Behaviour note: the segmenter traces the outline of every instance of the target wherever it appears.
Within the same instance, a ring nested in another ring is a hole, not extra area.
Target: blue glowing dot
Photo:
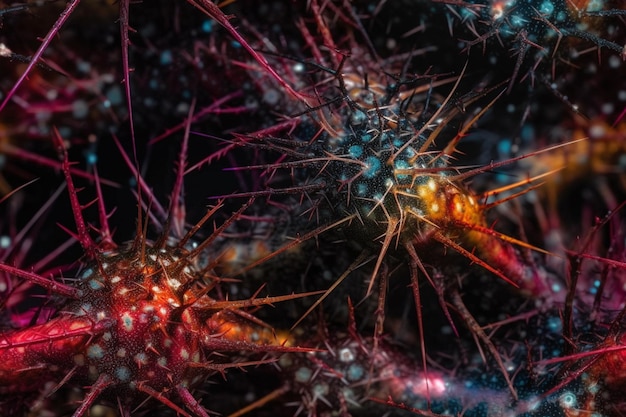
[[[2,249],[6,249],[10,246],[11,242],[11,238],[5,235],[4,235],[0,237],[0,248]]]
[[[407,147],[403,152],[403,156],[407,157],[408,158],[412,158],[416,156],[418,152],[411,147]]]
[[[540,6],[539,8],[539,12],[544,15],[549,16],[554,12],[554,6],[552,2],[553,1],[544,1]]]
[[[359,145],[352,145],[354,146],[350,146],[348,150],[349,155],[353,158],[358,158],[362,156],[363,152],[363,147]]]
[[[173,61],[173,55],[171,51],[169,50],[164,50],[160,55],[160,64],[164,66],[167,65],[171,64]]]
[[[361,196],[365,196],[367,193],[368,192],[368,188],[367,184],[363,183],[358,183],[356,189],[357,195]]]
[[[241,44],[237,41],[232,41],[231,44],[232,47],[235,48],[241,48]]]
[[[210,33],[213,29],[213,25],[214,25],[212,20],[205,20],[202,25],[202,31],[206,33]]]
[[[498,153],[502,156],[507,157],[511,155],[512,149],[512,144],[510,140],[511,139],[505,138],[498,142]]]
[[[117,368],[116,367],[115,374],[118,380],[122,382],[126,382],[130,379],[131,375],[131,374],[130,370],[126,367],[125,366],[121,366]]]
[[[364,123],[367,119],[367,115],[363,112],[359,110],[357,110],[352,114],[351,119],[352,124],[360,124]]]
[[[97,155],[95,152],[89,151],[87,152],[85,152],[85,157],[87,164],[92,166],[96,164],[98,159]]]
[[[132,331],[133,327],[133,319],[128,313],[124,313],[122,316],[122,323],[124,327],[127,331]]]
[[[346,375],[349,381],[356,381],[361,379],[364,375],[364,370],[362,366],[355,364],[351,364],[347,371],[347,375]]]
[[[91,67],[90,63],[82,60],[79,60],[76,64],[76,66],[77,70],[85,74],[87,74],[91,71]]]
[[[476,15],[473,13],[472,12],[469,7],[467,8],[463,8],[460,10],[460,14],[463,21],[471,20],[469,21],[471,21],[476,19]]]
[[[568,408],[575,407],[577,403],[577,401],[576,397],[573,393],[569,392],[565,392],[560,398],[560,402],[564,408]]]
[[[562,324],[561,320],[557,317],[550,317],[548,320],[547,324],[548,328],[549,329],[553,332],[560,332],[562,328]]]
[[[110,105],[120,105],[123,101],[124,100],[121,88],[119,86],[115,85],[110,88],[106,93],[106,97],[107,99],[110,103]]]
[[[367,143],[371,141],[372,137],[372,135],[370,134],[363,134],[361,137],[362,142]]]
[[[89,287],[93,290],[98,290],[104,288],[104,284],[101,281],[94,279],[88,281]]]
[[[559,11],[556,15],[556,19],[558,22],[562,22],[566,20],[567,16],[565,12],[563,11]]]
[[[304,367],[302,367],[297,370],[295,374],[295,378],[296,382],[305,383],[309,381],[312,375],[312,373],[311,369]]]
[[[407,161],[403,160],[397,160],[394,165],[396,169],[402,170],[409,169],[410,165]],[[411,177],[407,174],[398,174],[397,177],[399,180],[403,180],[408,179]]]
[[[100,345],[96,344],[89,346],[87,350],[87,356],[92,359],[102,359],[104,356],[104,351]]]
[[[363,171],[363,176],[368,179],[374,178],[380,172],[381,166],[381,162],[377,157],[373,156],[369,156],[364,161],[366,165]]]
[[[556,293],[561,291],[561,286],[559,284],[555,283],[554,283],[551,288],[553,292],[555,292]]]
[[[510,20],[512,25],[516,27],[520,27],[524,25],[527,21],[522,17],[517,15],[513,15]]]

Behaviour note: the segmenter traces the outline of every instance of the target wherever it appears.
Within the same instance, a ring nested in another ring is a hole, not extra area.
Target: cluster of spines
[[[271,330],[244,310],[250,308],[300,296],[274,297],[236,301],[222,301],[208,296],[208,292],[219,285],[219,277],[207,281],[216,262],[207,262],[203,268],[196,262],[207,246],[249,205],[245,205],[211,235],[192,249],[185,248],[192,237],[217,210],[219,206],[210,211],[188,232],[172,243],[170,227],[179,220],[173,207],[180,202],[178,195],[183,178],[184,163],[180,165],[168,217],[160,238],[154,242],[149,241],[144,232],[145,225],[139,216],[137,236],[131,244],[119,246],[113,241],[103,203],[99,203],[101,225],[99,242],[94,241],[84,220],[81,205],[72,179],[67,153],[63,150],[64,159],[62,164],[77,228],[74,235],[85,251],[86,258],[75,285],[69,285],[2,263],[0,269],[46,289],[68,301],[58,301],[55,315],[45,323],[26,326],[3,333],[0,348],[3,365],[0,376],[3,391],[21,392],[39,389],[42,381],[57,383],[49,394],[68,384],[90,384],[91,388],[73,415],[82,416],[102,398],[111,400],[124,410],[140,404],[143,398],[152,398],[183,415],[208,415],[206,411],[193,397],[190,391],[212,374],[234,366],[245,366],[238,354],[231,363],[214,355],[218,352],[248,352],[296,351],[301,349],[284,347]],[[56,143],[64,149],[59,137]]]
[[[516,267],[519,266],[519,259],[514,257],[506,258],[502,258],[487,249],[487,244],[494,241],[490,238],[506,239],[506,237],[498,234],[486,226],[480,214],[475,217],[471,214],[477,212],[470,210],[460,219],[455,219],[450,223],[445,223],[435,224],[435,226],[447,226],[449,235],[437,235],[441,243],[447,246],[460,249],[466,256],[471,256],[471,250],[466,253],[463,252],[464,245],[454,246],[455,241],[459,234],[463,235],[466,240],[463,244],[470,248],[474,246],[485,252],[487,259],[486,265],[492,265],[501,259],[503,267],[507,265]],[[420,184],[419,189],[423,190],[423,195],[420,195],[420,204],[425,204],[420,211],[416,210],[417,217],[422,216],[425,220],[424,209],[428,212],[429,216],[436,218],[435,213],[440,212],[440,207],[445,206],[447,210],[441,210],[441,213],[446,214],[453,213],[457,204],[466,209],[472,207],[471,200],[474,198],[465,187],[462,182],[433,180],[433,177],[439,179],[442,175],[431,167]],[[413,173],[404,174],[399,172],[406,169],[410,171],[415,168],[410,166],[403,166],[404,162],[400,159],[400,165],[393,167],[393,172],[389,170],[384,160],[371,158],[373,155],[364,151],[360,143],[349,142],[347,147],[341,148],[340,151],[333,150],[333,152],[340,152],[343,154],[348,154],[353,160],[344,166],[357,165],[364,167],[361,170],[355,173],[348,171],[350,175],[345,175],[345,168],[339,176],[345,180],[349,180],[357,176],[366,177],[372,177],[367,179],[371,179],[381,177],[391,178],[390,174],[386,176],[379,174],[384,173],[392,173],[396,177],[406,175],[409,179]],[[266,71],[283,86],[289,95],[310,107],[312,101],[310,97],[304,97],[300,94],[294,91],[274,69],[268,65],[266,61],[255,51],[248,44],[228,22],[228,19],[221,13],[217,7],[210,3],[205,2],[201,2],[204,9],[209,14],[214,17],[233,34],[237,35],[241,45],[249,49],[262,69]],[[376,195],[376,193],[371,193],[373,186],[378,185],[373,183],[366,183],[361,185],[365,193],[370,193]],[[371,212],[370,208],[383,207],[376,202],[377,198],[373,198],[373,206],[361,212]],[[384,102],[382,106],[378,103],[375,107],[379,116],[384,106]],[[561,401],[567,405],[571,405],[571,402],[566,395]],[[400,229],[393,229],[393,233],[388,234],[395,238],[401,235],[395,232]],[[317,120],[322,124],[328,121],[323,116]],[[536,292],[530,291],[534,295],[543,292],[543,288],[538,288]],[[341,110],[334,109],[329,114],[340,114]],[[395,204],[388,205],[394,210],[397,210],[399,206]],[[341,196],[342,203],[349,200],[345,195]],[[396,227],[399,223],[392,223],[398,220],[392,218],[390,223]],[[311,165],[309,160],[303,159],[301,163]],[[358,102],[359,98],[351,97],[352,103]],[[417,133],[418,142],[425,139]],[[323,131],[328,127],[333,127],[332,123],[325,125]],[[461,305],[457,303],[454,308],[461,310]],[[359,132],[358,137],[362,137],[367,132]],[[362,155],[366,155],[363,160],[358,160]],[[474,258],[470,257],[472,261],[478,260],[481,258]],[[311,238],[318,235],[315,233],[311,233]],[[376,117],[370,117],[366,120],[374,120]],[[303,187],[296,191],[302,192],[305,188]],[[413,262],[418,263],[415,257],[412,258]],[[382,220],[389,222],[389,218],[387,217]],[[347,118],[346,113],[340,117]],[[349,112],[354,112],[354,109],[350,108]],[[456,196],[460,196],[461,200],[457,200]],[[399,145],[391,145],[390,148],[392,148]],[[389,245],[392,239],[385,243]],[[324,109],[327,105],[324,105],[320,108]],[[28,279],[35,279],[31,275]],[[339,164],[339,170],[341,171],[341,164]],[[315,114],[314,109],[310,113]],[[283,167],[289,167],[286,163]],[[414,265],[415,268],[422,265]],[[318,185],[316,190],[321,189]],[[488,338],[484,337],[483,342]],[[360,120],[356,120],[357,125]],[[456,174],[452,172],[452,177]],[[317,172],[321,171],[318,167]],[[328,183],[324,186],[329,187]],[[397,221],[403,225],[403,222]],[[416,200],[413,196],[411,199]],[[343,108],[348,108],[349,105]],[[268,256],[275,256],[271,254]],[[318,8],[320,7],[315,3]]]

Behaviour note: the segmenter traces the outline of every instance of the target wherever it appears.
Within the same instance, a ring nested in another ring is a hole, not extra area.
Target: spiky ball
[[[190,387],[198,383],[206,374],[190,366],[204,361],[206,356],[202,348],[212,336],[204,322],[209,315],[206,309],[207,297],[198,295],[201,291],[194,266],[190,264],[185,250],[168,247],[155,247],[147,245],[135,245],[99,255],[95,262],[88,263],[80,274],[76,294],[80,297],[62,309],[56,318],[45,324],[3,335],[0,352],[4,364],[0,376],[4,380],[12,380],[11,372],[22,371],[24,377],[34,373],[39,376],[46,373],[45,369],[28,368],[46,364],[58,373],[68,372],[66,376],[74,382],[99,388],[95,395],[107,397],[126,405],[134,404],[152,393],[163,393],[172,387]]]
[[[85,317],[95,323],[116,318],[116,323],[99,337],[85,344],[85,352],[73,358],[78,372],[83,373],[92,381],[104,375],[115,384],[126,386],[132,390],[140,383],[159,391],[172,385],[190,386],[199,380],[189,370],[188,363],[197,363],[203,360],[201,328],[204,318],[200,311],[192,306],[196,301],[194,292],[199,291],[194,273],[184,250],[131,247],[116,253],[105,254],[81,273],[79,287],[83,293],[80,301],[69,306],[69,314]]]

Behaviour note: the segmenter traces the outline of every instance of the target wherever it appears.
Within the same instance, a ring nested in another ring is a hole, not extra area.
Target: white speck
[[[11,238],[5,235],[1,236],[0,237],[0,248],[2,249],[6,249],[9,247],[10,247],[11,242]]]
[[[617,55],[613,55],[611,56],[610,56],[608,61],[609,65],[609,67],[614,69],[619,68],[619,67],[621,64],[621,60]]]
[[[355,356],[351,349],[347,348],[344,348],[339,350],[338,355],[340,361],[343,362],[350,362],[354,360]]]
[[[181,286],[181,282],[173,278],[168,280],[168,283],[171,288],[175,290],[179,288]]]
[[[11,57],[13,53],[10,48],[7,47],[4,43],[0,43],[0,56],[5,57]]]
[[[594,124],[589,130],[590,137],[594,139],[596,139],[604,137],[606,133],[604,126],[600,124]]]
[[[608,102],[606,103],[604,103],[601,107],[601,111],[605,114],[609,115],[609,114],[613,113],[614,109],[614,107],[612,103]]]

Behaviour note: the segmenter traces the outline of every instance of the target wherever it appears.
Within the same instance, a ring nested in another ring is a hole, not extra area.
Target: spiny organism
[[[258,74],[265,74],[285,89],[285,95],[291,99],[292,109],[306,109],[285,122],[254,132],[238,133],[225,149],[245,147],[276,152],[264,158],[277,161],[258,165],[235,167],[231,170],[254,170],[267,180],[267,188],[239,194],[265,196],[278,201],[281,194],[301,195],[305,214],[318,221],[351,223],[350,232],[367,241],[382,240],[378,268],[388,247],[426,240],[445,240],[448,245],[484,267],[521,287],[541,286],[517,258],[507,241],[522,244],[487,227],[481,196],[473,196],[465,183],[468,178],[506,164],[502,162],[471,170],[453,166],[457,145],[471,128],[497,101],[496,89],[503,90],[503,85],[487,88],[481,86],[464,95],[459,94],[459,85],[464,81],[465,69],[457,68],[458,75],[412,74],[406,70],[423,51],[383,59],[359,45],[353,33],[343,39],[339,46],[332,36],[334,28],[325,14],[329,11],[314,1],[310,8],[321,13],[311,28],[303,24],[298,26],[314,60],[298,59],[289,67],[282,62],[274,68],[250,46],[249,42],[231,26],[218,8],[202,2],[208,14],[224,25],[237,40],[251,52],[254,62],[247,64],[253,77],[259,78],[258,87],[265,94],[270,87]],[[316,46],[312,29],[316,29],[324,43],[335,47],[329,53]],[[346,19],[358,28],[361,22],[346,10]],[[458,122],[471,106],[476,110],[463,122]],[[309,86],[302,92],[296,92],[290,83]],[[472,253],[474,248],[489,259],[483,261]],[[496,97],[489,103],[478,106],[490,94]],[[472,248],[464,250],[462,239],[471,242]],[[511,189],[531,181],[507,186]],[[495,249],[488,248],[487,242],[493,243]]]
[[[510,54],[515,61],[508,88],[509,93],[514,84],[522,79],[530,79],[531,84],[537,77],[541,82],[552,78],[555,63],[562,62],[566,64],[574,60],[577,48],[590,45],[617,55],[622,58],[626,56],[623,32],[624,28],[621,19],[626,13],[620,1],[554,0],[534,0],[530,1],[504,0],[492,0],[463,2],[442,0],[433,0],[431,5],[447,18],[451,35],[461,38],[467,49],[482,49],[483,54],[488,54],[495,60],[500,60],[503,54]]]
[[[559,387],[559,364],[534,366],[535,357],[546,361],[562,353],[560,339],[561,321],[556,311],[525,318],[536,324],[541,323],[545,327],[529,330],[534,341],[531,346],[520,342],[506,348],[511,351],[510,366],[517,366],[514,384],[520,394],[518,400],[514,399],[502,377],[477,359],[470,359],[471,364],[461,367],[450,364],[450,358],[425,372],[412,354],[386,337],[377,341],[370,335],[364,336],[355,322],[352,305],[349,300],[350,323],[344,328],[329,327],[322,319],[317,325],[295,331],[291,336],[294,340],[306,341],[306,345],[317,346],[320,350],[309,354],[287,353],[264,372],[272,369],[281,376],[284,383],[232,415],[238,417],[265,409],[272,410],[278,402],[289,405],[297,416],[374,416],[390,412],[394,415],[455,416],[461,415],[471,417],[564,416],[574,408],[569,398],[583,398],[584,381],[571,379],[566,387]]]
[[[490,206],[501,203],[486,204],[468,189],[467,179],[510,162],[499,162],[473,169],[453,166],[457,145],[470,128],[491,108],[505,89],[504,84],[490,88],[479,87],[464,95],[458,93],[466,71],[462,70],[455,75],[411,74],[406,71],[415,55],[407,54],[398,59],[379,59],[363,48],[349,35],[343,45],[348,52],[341,53],[338,48],[326,54],[315,46],[311,29],[301,26],[302,35],[312,50],[311,55],[329,66],[311,60],[297,60],[302,65],[298,73],[282,63],[270,72],[262,59],[247,64],[261,74],[280,77],[281,86],[290,84],[284,80],[305,77],[310,87],[306,94],[285,92],[292,100],[293,108],[304,105],[309,108],[286,122],[254,132],[236,135],[227,146],[266,152],[265,163],[231,168],[238,171],[257,171],[259,177],[268,179],[266,187],[237,195],[263,197],[279,204],[284,194],[301,196],[304,208],[298,215],[311,217],[311,226],[290,243],[267,257],[272,257],[324,232],[341,230],[342,238],[362,243],[363,252],[327,291],[328,295],[355,269],[370,261],[374,263],[366,296],[378,288],[376,336],[383,330],[386,293],[390,267],[387,263],[387,254],[399,247],[410,267],[411,287],[420,327],[420,340],[424,340],[419,274],[423,274],[439,293],[441,305],[449,316],[446,300],[449,296],[466,323],[495,357],[513,393],[514,388],[493,344],[465,307],[457,291],[447,291],[451,281],[435,281],[428,272],[426,265],[441,263],[441,250],[434,257],[432,249],[449,248],[538,299],[554,297],[553,288],[539,269],[524,260],[512,244],[529,249],[529,245],[494,230],[487,222],[485,213]],[[323,17],[314,23],[325,43],[332,44],[332,26]],[[454,131],[455,125],[465,110],[479,107]],[[528,185],[532,180],[524,180],[505,188]],[[426,351],[422,342],[423,367],[426,368]],[[479,106],[489,95],[492,101]],[[266,84],[259,82],[262,90]]]
[[[81,203],[70,172],[70,163],[59,135],[57,144],[63,157],[63,168],[77,229],[76,233],[70,232],[80,243],[85,253],[81,268],[72,282],[49,278],[2,262],[0,270],[46,289],[56,311],[47,321],[0,333],[0,381],[3,411],[20,415],[27,405],[8,401],[8,397],[23,392],[40,392],[43,398],[66,386],[90,386],[73,416],[86,415],[94,404],[103,401],[119,408],[124,415],[152,398],[182,415],[208,416],[208,411],[192,396],[191,391],[213,374],[223,372],[228,368],[268,362],[273,359],[246,360],[246,351],[252,357],[269,352],[308,351],[284,346],[281,338],[246,310],[252,308],[294,298],[298,295],[228,301],[211,295],[222,283],[212,272],[217,260],[204,258],[205,250],[250,204],[244,205],[204,240],[194,245],[191,241],[202,225],[220,209],[221,205],[210,208],[202,219],[186,233],[181,198],[186,147],[185,138],[169,210],[161,212],[162,208],[147,212],[148,218],[167,215],[157,240],[147,238],[147,222],[139,217],[134,241],[119,245],[113,241],[99,185],[96,181],[97,197],[101,225],[97,230],[85,222]],[[143,195],[155,206],[160,206],[138,176],[140,208]],[[93,239],[90,232],[92,228],[98,231],[98,241]]]
[[[556,374],[559,382],[556,386],[545,392],[545,396],[553,396],[557,393],[565,416],[572,417],[584,415],[613,416],[621,415],[626,409],[626,403],[623,394],[626,383],[625,353],[626,349],[626,339],[623,322],[625,309],[624,309],[609,323],[605,323],[602,329],[596,328],[592,334],[586,334],[582,332],[573,339],[569,339],[566,345],[571,353],[543,360],[537,363],[549,366],[559,365],[560,369]],[[626,268],[626,263],[620,262],[619,267]]]
[[[346,57],[340,69],[331,72],[337,77],[336,97],[301,119],[297,128],[290,127],[289,138],[271,136],[265,131],[236,136],[234,145],[257,147],[282,153],[276,163],[234,168],[238,170],[259,170],[269,179],[267,191],[245,193],[240,195],[269,195],[271,199],[282,194],[300,194],[311,203],[304,209],[308,216],[321,222],[338,222],[355,239],[370,242],[382,242],[373,277],[383,261],[386,251],[394,246],[406,246],[411,254],[420,246],[436,240],[459,252],[474,262],[530,293],[539,294],[547,288],[540,277],[521,261],[510,243],[529,247],[523,243],[493,230],[486,224],[485,211],[490,206],[481,202],[485,197],[495,195],[502,190],[489,191],[484,197],[472,194],[465,183],[465,179],[505,164],[501,162],[486,167],[463,171],[453,165],[455,147],[472,125],[496,100],[485,106],[459,129],[442,149],[437,143],[459,115],[459,108],[450,104],[452,93],[445,97],[436,95],[431,90],[436,86],[453,82],[459,83],[463,75],[446,80],[428,76],[403,79],[389,75],[379,78],[374,72],[360,73],[360,63]],[[455,100],[461,106],[468,106],[483,96],[484,92],[475,92]],[[503,188],[513,189],[531,182],[523,181]],[[419,257],[411,255],[416,267],[422,263]],[[281,190],[280,183],[294,182]]]

